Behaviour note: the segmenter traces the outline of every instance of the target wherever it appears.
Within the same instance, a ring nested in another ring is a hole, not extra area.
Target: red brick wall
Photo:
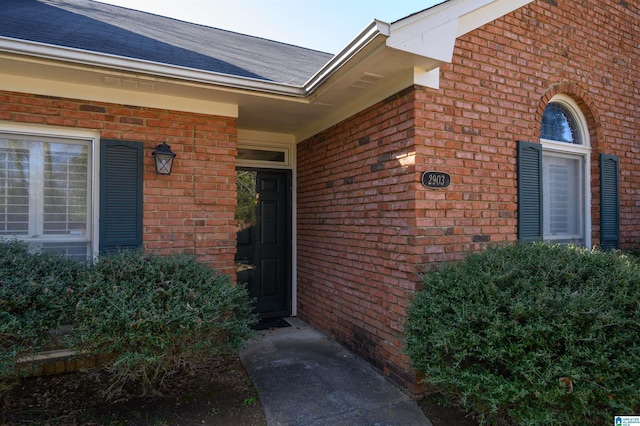
[[[418,221],[427,226],[454,226],[447,230],[457,236],[451,244],[443,237],[427,242],[439,246],[438,252],[427,259],[433,261],[460,259],[469,250],[480,248],[473,240],[515,241],[517,232],[516,140],[538,142],[542,112],[553,95],[564,93],[576,101],[587,119],[592,150],[591,180],[592,184],[592,244],[599,245],[599,153],[615,154],[620,157],[621,179],[621,247],[629,248],[639,244],[638,215],[636,209],[640,161],[637,145],[640,141],[640,124],[638,120],[640,105],[639,86],[629,83],[637,82],[640,71],[638,42],[640,35],[638,3],[613,1],[570,1],[539,0],[458,39],[452,64],[441,67],[441,85],[439,91],[425,90],[424,120],[416,123],[419,128],[416,133],[425,137],[416,143],[425,150],[425,167],[451,172],[454,184],[445,194],[445,203],[422,191],[425,218]]]
[[[400,383],[411,382],[413,376],[406,368],[407,360],[401,353],[400,333],[408,300],[417,283],[415,271],[422,258],[416,256],[416,186],[414,135],[415,91],[411,88],[302,143],[298,148],[298,242],[298,311],[300,316],[331,335]]]
[[[571,1],[539,0],[458,39],[452,63],[441,66],[440,89],[411,88],[298,145],[298,314],[354,350],[401,384],[410,382],[413,374],[402,353],[401,334],[407,301],[417,284],[415,273],[422,264],[462,259],[469,251],[482,249],[487,243],[514,242],[517,238],[517,140],[538,142],[542,112],[553,95],[563,93],[576,100],[588,120],[592,150],[592,244],[599,244],[599,152],[620,156],[621,182],[621,243],[624,248],[637,247],[640,242],[639,214],[640,184],[640,24],[638,3],[629,1]],[[451,186],[445,189],[427,189],[419,186],[420,173],[431,169],[451,174]],[[404,167],[400,160],[403,153],[415,153],[415,165]]]
[[[234,119],[182,112],[8,92],[0,92],[0,120],[17,123],[95,130],[99,132],[102,138],[138,141],[144,145],[143,243],[146,250],[164,254],[172,252],[191,252],[222,273],[235,275],[234,260],[236,241],[234,215],[236,200],[236,182],[235,161],[237,146],[237,132]],[[156,176],[151,152],[165,139],[177,155],[171,176]]]

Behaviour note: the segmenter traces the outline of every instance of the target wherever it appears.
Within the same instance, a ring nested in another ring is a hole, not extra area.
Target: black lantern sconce
[[[170,175],[172,170],[173,162],[176,155],[175,153],[171,151],[170,146],[166,142],[164,138],[162,144],[158,145],[156,149],[152,153],[154,157],[155,162],[156,172],[159,175]]]

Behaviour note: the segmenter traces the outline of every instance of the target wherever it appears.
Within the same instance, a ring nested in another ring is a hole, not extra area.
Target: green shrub
[[[105,392],[115,396],[122,387],[130,382],[141,384],[145,392],[157,392],[161,387],[163,378],[194,363],[213,357],[233,354],[252,333],[250,326],[258,320],[251,312],[251,305],[245,289],[231,284],[228,276],[222,276],[190,257],[179,255],[164,257],[143,254],[139,252],[120,253],[99,258],[94,264],[84,265],[55,254],[32,252],[27,245],[16,241],[0,241],[0,397],[4,397],[25,370],[15,368],[18,358],[36,354],[51,343],[53,331],[65,326],[74,331],[67,341],[59,342],[83,354],[94,355],[108,360],[106,369],[114,374],[113,386]]]
[[[245,288],[231,284],[228,276],[220,276],[213,270],[187,256],[177,255],[163,257],[135,252],[126,252],[100,258],[90,269],[80,287],[79,301],[76,308],[75,331],[78,346],[83,353],[100,356],[113,356],[106,367],[117,379],[110,393],[114,397],[124,385],[131,382],[140,384],[144,393],[159,393],[164,378],[194,363],[215,356],[224,356],[235,352],[252,333],[250,326],[257,320],[252,312]]]
[[[483,423],[507,423],[519,425],[558,424],[610,424],[614,415],[638,414],[640,406],[640,267],[634,259],[618,253],[591,251],[573,246],[537,243],[491,248],[482,253],[469,255],[462,263],[447,265],[423,275],[423,286],[410,304],[406,329],[406,350],[417,370],[424,372],[426,383],[458,401],[463,408],[476,412]]]
[[[71,321],[74,306],[75,284],[84,269],[78,263],[55,254],[31,251],[25,243],[14,241],[0,241],[0,379],[15,375],[15,364],[18,357],[35,354],[51,341],[50,332]]]

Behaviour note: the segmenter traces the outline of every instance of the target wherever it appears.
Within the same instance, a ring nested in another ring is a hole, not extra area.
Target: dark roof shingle
[[[291,45],[124,8],[87,0],[0,0],[0,36],[138,59],[206,71],[300,86],[318,71],[333,55]]]

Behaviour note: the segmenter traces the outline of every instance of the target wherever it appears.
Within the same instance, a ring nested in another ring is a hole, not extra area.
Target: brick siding
[[[298,313],[321,330],[329,333],[351,350],[363,356],[375,366],[400,382],[411,381],[404,365],[408,362],[401,352],[400,332],[409,297],[417,284],[415,270],[421,259],[416,254],[416,186],[414,134],[415,90],[410,88],[343,123],[314,137],[298,146],[298,242]]]
[[[236,201],[236,183],[235,160],[237,153],[237,134],[235,119],[174,111],[0,91],[0,120],[16,123],[96,130],[102,138],[135,141],[144,144],[143,207],[143,245],[145,250],[162,254],[181,252],[192,253],[222,273],[235,276],[234,258],[236,247],[234,212]],[[165,139],[177,155],[171,176],[157,176],[151,152]]]
[[[298,305],[299,315],[326,332],[415,393],[415,376],[402,350],[401,333],[408,300],[419,284],[416,274],[422,265],[462,259],[469,251],[480,250],[488,244],[517,241],[517,140],[538,142],[543,109],[553,95],[563,93],[575,99],[588,121],[592,151],[592,244],[599,244],[599,152],[620,156],[621,244],[624,249],[639,246],[640,162],[640,19],[637,1],[569,1],[539,0],[458,39],[452,63],[441,66],[439,90],[411,87],[298,145]],[[445,189],[425,189],[419,183],[421,173],[430,170],[450,173],[451,185]]]

